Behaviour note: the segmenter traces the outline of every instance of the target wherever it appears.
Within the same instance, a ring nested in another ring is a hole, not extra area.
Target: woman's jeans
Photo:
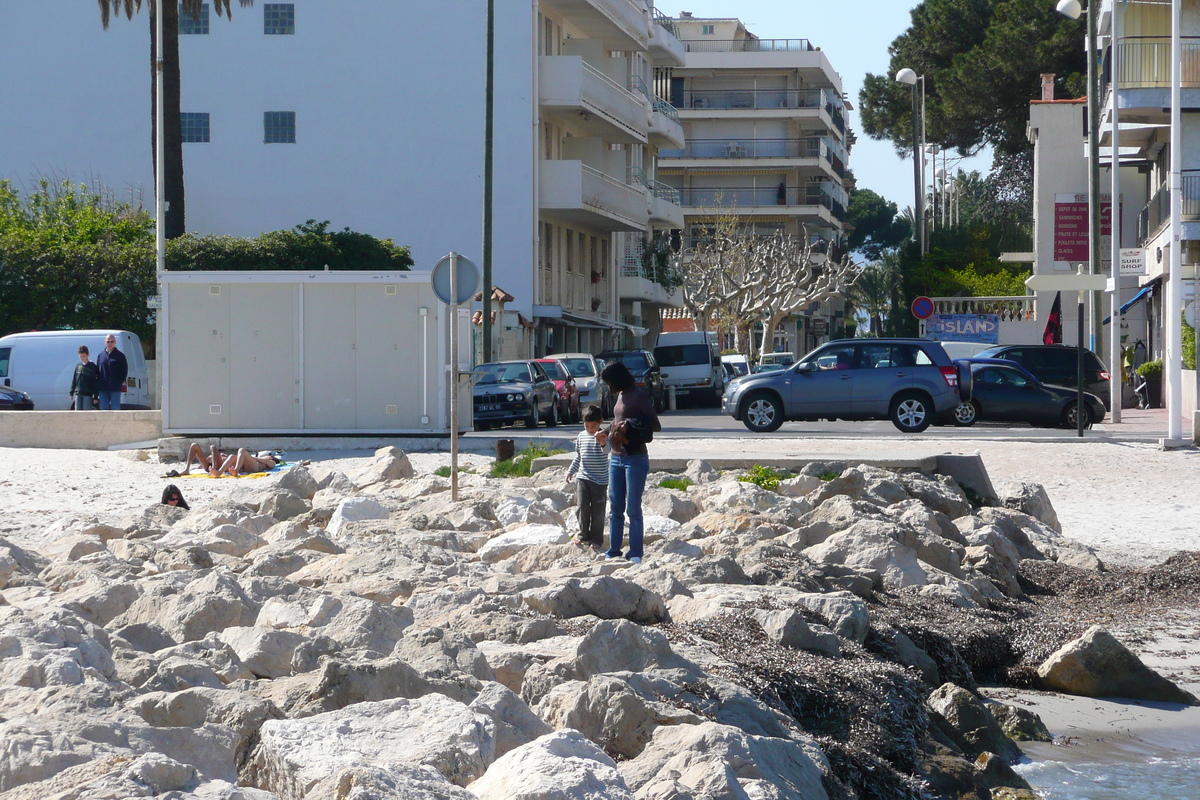
[[[643,556],[643,517],[641,503],[649,468],[648,455],[614,455],[610,457],[608,494],[609,504],[609,547],[606,555],[613,558],[621,556],[624,542],[624,524],[627,516],[630,548],[624,556],[631,558]]]

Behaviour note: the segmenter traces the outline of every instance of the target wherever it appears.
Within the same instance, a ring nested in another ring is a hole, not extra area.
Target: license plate
[[[685,388],[676,388],[676,395],[685,395],[689,394],[690,390]]]

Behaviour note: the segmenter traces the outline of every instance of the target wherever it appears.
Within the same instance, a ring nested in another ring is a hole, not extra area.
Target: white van
[[[658,334],[653,356],[659,367],[664,388],[675,386],[675,396],[696,398],[714,407],[719,407],[724,390],[725,376],[715,332],[671,332]]]
[[[128,364],[128,379],[122,397],[122,410],[150,409],[151,403],[146,360],[139,337],[130,331],[112,330],[66,330],[62,331],[40,331],[12,334],[0,338],[0,383],[22,390],[29,395],[38,411],[69,410],[73,400],[69,393],[75,367],[79,362],[78,347],[83,344],[88,347],[93,362],[104,349],[106,337],[111,334],[117,338],[117,347],[126,357]]]

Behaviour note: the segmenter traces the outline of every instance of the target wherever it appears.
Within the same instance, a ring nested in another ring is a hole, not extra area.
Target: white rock
[[[341,501],[337,506],[326,528],[328,534],[332,537],[336,537],[344,524],[350,522],[373,520],[388,519],[390,515],[389,510],[376,501],[365,497],[353,497]]]
[[[278,793],[286,800],[303,798],[311,787],[351,766],[368,765],[384,768],[430,766],[451,782],[462,786],[481,776],[493,759],[495,726],[490,718],[438,693],[419,698],[360,703],[338,710],[301,719],[269,720],[261,728],[259,742],[246,769],[253,785]]]
[[[513,750],[496,761],[483,777],[471,784],[468,789],[482,800],[635,800],[617,770],[615,762],[578,731],[564,730],[548,734],[528,744]]]
[[[291,663],[294,651],[308,637],[288,631],[256,627],[232,627],[218,633],[217,638],[230,645],[244,664],[256,677],[272,679],[292,674]]]
[[[385,447],[376,451],[373,461],[348,476],[350,480],[356,487],[361,488],[386,481],[410,479],[414,477],[415,472],[406,454],[401,450],[395,447]]]
[[[494,563],[510,557],[527,547],[544,544],[567,544],[571,537],[563,526],[555,525],[532,524],[523,526],[489,539],[477,553],[484,563]]]

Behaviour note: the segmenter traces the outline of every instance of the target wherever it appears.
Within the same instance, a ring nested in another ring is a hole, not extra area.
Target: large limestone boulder
[[[420,630],[407,629],[393,651],[393,656],[404,660],[427,677],[442,678],[460,674],[470,675],[482,681],[495,681],[495,675],[486,658],[470,638],[459,632],[436,626]]]
[[[610,576],[592,578],[572,578],[557,584],[524,592],[523,599],[530,608],[540,613],[566,618],[591,615],[604,619],[628,619],[641,624],[652,624],[666,620],[666,607],[661,596],[632,581]]]
[[[303,800],[477,800],[476,796],[467,790],[452,784],[430,767],[395,764],[385,768],[376,766],[358,765],[345,768],[313,785],[303,796]],[[263,800],[279,800],[279,796],[272,793]]]
[[[382,768],[430,766],[452,783],[463,786],[480,777],[494,758],[494,724],[491,719],[443,696],[434,694],[413,700],[399,699],[376,703],[367,702],[304,719],[272,720],[265,722],[244,773],[250,784],[274,792],[287,800],[301,800],[315,784],[353,766],[374,766]]]
[[[495,724],[495,753],[497,758],[512,750],[551,732],[551,727],[531,710],[527,704],[510,689],[497,682],[486,682],[469,706],[472,710],[491,718]]]
[[[1143,664],[1141,660],[1101,626],[1092,626],[1079,638],[1065,645],[1046,660],[1037,670],[1045,688],[1070,694],[1094,697],[1112,696],[1146,700],[1191,704],[1196,702],[1196,698]]]
[[[569,543],[570,535],[563,526],[555,524],[527,524],[489,539],[478,551],[478,555],[484,563],[491,564],[513,556],[523,549],[533,546],[547,544],[552,545]]]
[[[292,492],[307,500],[311,501],[315,494],[321,487],[318,481],[308,467],[300,464],[284,472],[279,479],[276,485],[281,489]]]
[[[631,789],[640,796],[668,797],[672,796],[650,791],[655,785],[673,781],[697,797],[730,798],[774,798],[792,800],[826,800],[827,795],[822,783],[822,775],[829,767],[819,748],[808,742],[792,739],[751,736],[734,727],[708,722],[698,725],[657,727],[650,743],[637,758],[622,763],[619,770]]]
[[[360,489],[383,482],[395,480],[407,480],[414,477],[415,472],[406,454],[398,448],[390,446],[377,450],[371,463],[355,471],[348,476],[353,485]]]
[[[635,800],[618,771],[615,762],[578,731],[562,730],[548,734],[528,744],[513,750],[497,760],[482,778],[469,785],[470,792],[481,800]]]
[[[931,693],[927,700],[930,709],[946,721],[952,730],[954,740],[970,758],[975,758],[986,752],[994,753],[1013,764],[1022,754],[1014,742],[1006,736],[989,709],[980,699],[966,690],[952,683],[946,683]]]
[[[1041,484],[1030,482],[1015,481],[1000,485],[998,492],[1000,505],[1016,510],[1033,517],[1044,523],[1057,533],[1062,533],[1061,524],[1045,489]]]
[[[685,523],[696,517],[700,513],[696,503],[683,492],[677,490],[659,489],[648,489],[643,496],[643,509],[649,513],[669,518],[677,523]]]
[[[290,717],[298,719],[334,711],[357,704],[388,701],[398,698],[418,698],[431,692],[431,683],[408,664],[398,659],[354,660],[335,656],[321,658],[313,668],[302,674],[270,681],[258,681],[250,688],[256,695],[271,702]]]
[[[875,571],[880,574],[886,587],[896,589],[912,586],[923,586],[929,582],[928,573],[919,560],[916,550],[901,543],[905,534],[896,524],[875,519],[867,519],[856,522],[844,531],[832,535],[820,544],[804,549],[804,554],[817,563],[828,563]]]
[[[647,700],[631,689],[625,681],[613,675],[599,675],[584,681],[573,681],[558,685],[540,700],[534,711],[555,729],[571,728],[579,731],[614,758],[628,759],[639,755],[659,725],[698,724],[704,720],[695,714],[664,703]]]
[[[252,625],[258,609],[235,579],[219,571],[213,570],[191,581],[180,592],[170,585],[161,586],[163,591],[150,591],[140,596],[125,613],[113,620],[111,627],[119,628],[137,623],[151,623],[159,625],[175,643],[201,639],[210,633],[241,625]]]
[[[231,647],[245,666],[258,678],[272,679],[292,674],[292,655],[298,646],[307,640],[306,636],[286,630],[263,627],[239,627],[227,628],[217,634],[218,639]]]
[[[390,510],[371,498],[358,496],[345,499],[338,503],[326,528],[329,536],[336,537],[346,523],[359,521],[387,519],[390,515]]]

